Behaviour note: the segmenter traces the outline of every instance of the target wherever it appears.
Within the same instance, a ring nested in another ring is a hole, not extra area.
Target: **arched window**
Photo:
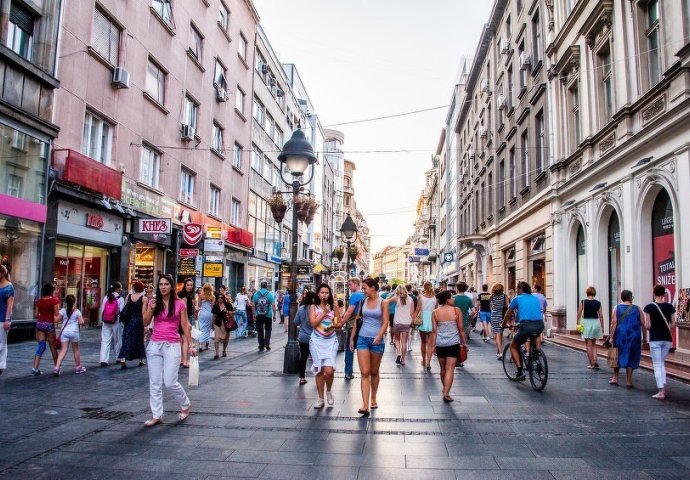
[[[666,190],[661,190],[655,200],[652,212],[652,244],[653,252],[652,256],[654,277],[653,282],[662,285],[666,287],[666,301],[671,302],[675,301],[676,278],[675,273],[675,248],[674,225],[674,214],[671,200]]]
[[[580,300],[584,298],[585,291],[587,287],[587,274],[586,251],[585,233],[582,225],[580,225],[577,232],[576,239],[576,253],[577,275],[577,291],[578,305]]]

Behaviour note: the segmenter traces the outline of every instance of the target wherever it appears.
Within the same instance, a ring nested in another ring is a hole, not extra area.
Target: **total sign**
[[[152,234],[171,234],[171,219],[138,219],[139,233]]]

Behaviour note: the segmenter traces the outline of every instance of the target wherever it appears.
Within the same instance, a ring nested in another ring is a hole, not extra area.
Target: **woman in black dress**
[[[125,320],[122,337],[122,346],[118,356],[121,360],[121,368],[124,369],[128,368],[126,362],[132,360],[139,359],[139,366],[145,366],[146,353],[144,344],[143,307],[143,302],[145,298],[145,284],[139,281],[135,281],[133,285],[133,293],[128,296],[122,313],[121,313],[121,320]]]

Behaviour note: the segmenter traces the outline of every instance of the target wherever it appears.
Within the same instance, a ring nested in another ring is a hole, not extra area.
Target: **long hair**
[[[65,301],[67,317],[69,319],[74,311],[75,304],[76,302],[76,298],[74,295],[70,294],[65,297]]]
[[[318,297],[318,293],[322,288],[326,288],[327,289],[329,294],[326,303],[330,306],[331,310],[335,310],[333,293],[331,287],[326,283],[321,283],[316,290],[317,300],[318,303],[320,303],[320,297]]]
[[[168,274],[162,274],[159,278],[159,283],[161,279],[166,279],[170,284],[170,294],[167,307],[167,316],[173,316],[175,311],[175,301],[177,297],[174,288],[174,281],[172,275]],[[155,317],[159,315],[164,311],[163,296],[160,290],[160,286],[156,286],[156,305],[153,312],[153,316]]]
[[[433,285],[430,283],[432,282],[425,281],[423,285],[423,293],[426,295],[432,295],[434,294]]]
[[[395,293],[400,299],[402,305],[406,305],[407,300],[408,296],[407,288],[403,285],[399,285],[401,286],[398,286],[395,292]]]
[[[205,283],[202,288],[202,294],[201,296],[203,300],[212,301],[210,302],[215,302],[215,299],[214,290],[211,284],[209,283]]]
[[[193,290],[191,292],[187,291],[186,286],[188,282],[192,282],[192,288],[193,286],[194,287],[194,279],[190,277],[183,279],[181,290],[177,293],[178,297],[182,299],[187,298],[193,298],[194,294],[194,288],[191,289]],[[170,285],[174,287],[174,284]]]
[[[317,295],[315,292],[307,291],[303,296],[300,306],[307,306],[316,305],[317,303]]]
[[[9,274],[8,275],[8,270],[6,266],[0,264],[0,278],[7,278]]]

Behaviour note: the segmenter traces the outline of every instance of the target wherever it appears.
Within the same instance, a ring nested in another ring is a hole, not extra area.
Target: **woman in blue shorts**
[[[376,396],[379,382],[379,368],[385,348],[384,336],[388,326],[388,305],[378,294],[379,287],[377,282],[370,278],[362,280],[362,288],[365,298],[362,309],[362,321],[356,341],[357,357],[361,375],[361,389],[363,405],[357,412],[364,416],[369,416],[369,408],[373,409],[378,408]]]

